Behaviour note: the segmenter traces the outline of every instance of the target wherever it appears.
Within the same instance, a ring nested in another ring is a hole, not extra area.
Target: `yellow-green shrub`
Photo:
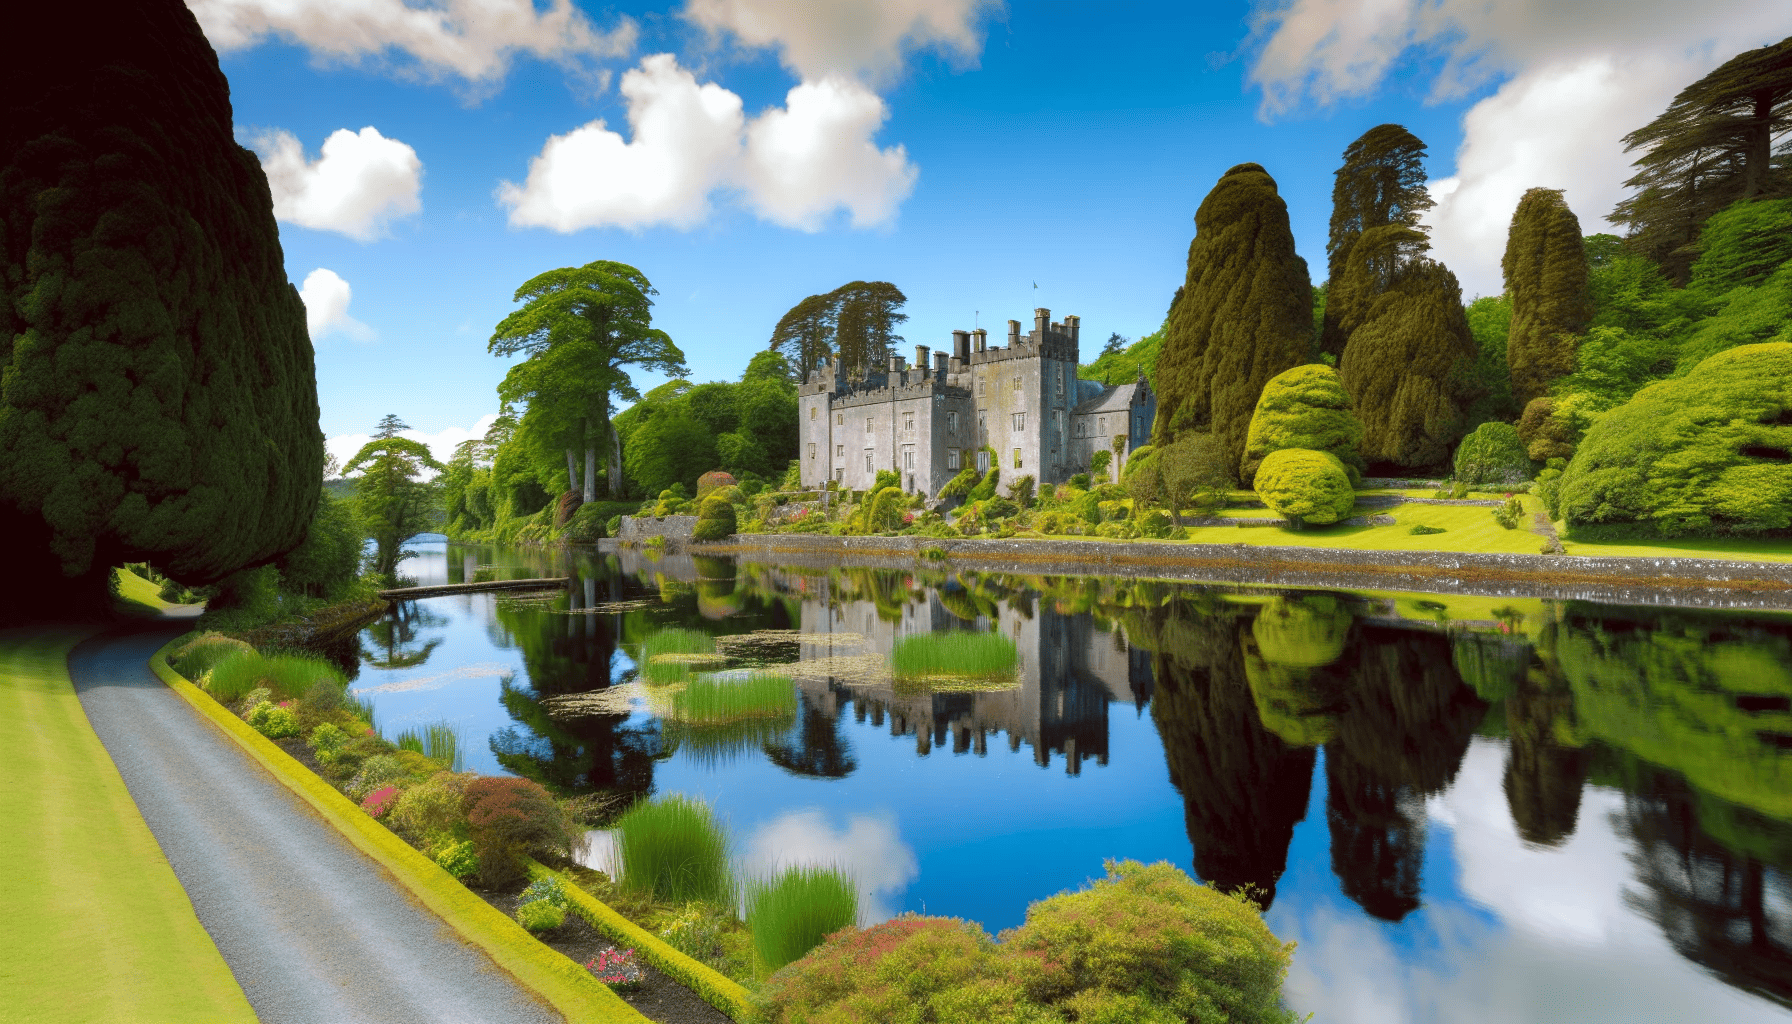
[[[527,930],[534,933],[556,929],[565,924],[565,911],[550,902],[543,900],[537,900],[519,905],[516,915],[518,922]]]
[[[1347,471],[1338,458],[1330,453],[1303,449],[1281,449],[1266,456],[1257,471],[1254,484],[1256,493],[1270,509],[1286,517],[1297,527],[1307,524],[1330,524],[1349,516],[1355,502],[1355,495]]]

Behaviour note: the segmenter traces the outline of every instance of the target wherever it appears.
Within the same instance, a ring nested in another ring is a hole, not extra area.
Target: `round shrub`
[[[390,811],[399,794],[398,789],[394,786],[385,786],[374,790],[364,797],[361,803],[361,808],[374,818],[380,818]]]
[[[326,722],[315,727],[307,739],[308,746],[319,755],[335,753],[344,747],[349,739],[348,734],[340,727],[333,723]]]
[[[1037,961],[1040,973],[1028,982],[1029,995],[1038,1002],[1070,1009],[1077,1020],[1289,1022],[1299,1019],[1280,1005],[1280,987],[1292,958],[1293,945],[1280,942],[1263,921],[1258,907],[1244,894],[1225,894],[1197,883],[1167,861],[1147,866],[1135,861],[1107,862],[1107,876],[1079,892],[1058,895],[1030,905],[1023,925],[1003,934],[1005,955]]]
[[[1353,618],[1352,612],[1339,598],[1326,594],[1313,594],[1294,597],[1278,597],[1262,607],[1252,624],[1253,637],[1264,660],[1289,667],[1314,668],[1331,664],[1343,656]]]
[[[1458,449],[1454,464],[1454,480],[1470,484],[1515,484],[1530,478],[1534,467],[1516,426],[1501,422],[1482,423],[1464,439]]]
[[[1663,536],[1784,529],[1792,525],[1792,399],[1792,343],[1776,342],[1737,347],[1708,357],[1684,377],[1653,383],[1596,421],[1587,432],[1557,485],[1555,505],[1571,527],[1620,524]]]
[[[479,862],[474,846],[470,841],[457,841],[445,848],[436,858],[436,863],[449,874],[457,878],[473,875],[478,871]]]
[[[711,492],[737,486],[737,480],[732,474],[721,470],[714,470],[703,474],[697,479],[696,498],[701,501],[709,496]]]
[[[693,537],[696,541],[711,541],[725,538],[736,532],[737,522],[734,506],[721,495],[713,494],[702,501]]]
[[[1331,452],[1349,469],[1361,470],[1358,452],[1363,440],[1363,426],[1352,411],[1352,401],[1335,370],[1320,363],[1294,367],[1270,379],[1264,386],[1251,420],[1241,467],[1241,479],[1248,487],[1266,456],[1283,448]],[[1353,483],[1361,477],[1352,476]]]
[[[403,793],[393,811],[390,824],[404,835],[419,840],[438,835],[461,837],[467,835],[467,820],[464,799],[466,787],[478,776],[473,773],[439,772]]]
[[[351,796],[359,798],[377,789],[397,782],[405,778],[409,773],[405,764],[392,754],[378,754],[365,759],[351,782],[346,787]]]
[[[531,933],[536,933],[558,929],[565,923],[565,911],[549,902],[541,900],[520,904],[516,913],[518,922]]]
[[[526,874],[519,858],[526,855],[538,858],[564,857],[570,850],[573,841],[563,816],[545,788],[530,780],[512,777],[481,777],[468,783],[463,794],[469,833],[479,860],[480,883],[495,889],[509,884]]]
[[[1288,518],[1296,528],[1306,524],[1329,524],[1348,517],[1355,504],[1355,495],[1346,468],[1332,453],[1300,449],[1282,449],[1267,456],[1258,469],[1254,481],[1256,493],[1270,509]]]
[[[297,718],[291,709],[264,701],[253,708],[247,718],[248,723],[264,736],[270,739],[279,739],[299,735],[300,729]]]
[[[564,911],[569,909],[569,900],[564,883],[560,878],[551,876],[534,880],[523,891],[520,897],[520,904],[526,904],[538,901],[544,901]]]

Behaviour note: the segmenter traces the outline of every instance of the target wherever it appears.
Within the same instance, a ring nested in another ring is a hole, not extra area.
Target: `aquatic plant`
[[[897,680],[1006,680],[1011,678],[1018,663],[1018,652],[1012,640],[1000,633],[951,630],[903,637],[893,647],[889,661],[892,674]]]
[[[741,676],[700,675],[692,679],[683,690],[674,695],[673,708],[675,716],[687,722],[698,724],[729,722],[747,718],[772,718],[793,716],[796,709],[796,699],[792,681],[789,677],[771,674],[752,673]]]
[[[408,729],[400,732],[394,740],[399,749],[415,751],[455,773],[462,770],[464,760],[458,732],[450,722],[439,721],[426,724],[420,729]]]
[[[858,906],[857,889],[847,872],[836,867],[794,866],[773,879],[748,884],[745,916],[762,973],[769,974],[807,954],[829,935],[856,922]]]
[[[616,851],[620,872],[619,885],[625,892],[651,894],[655,899],[674,902],[700,900],[723,905],[733,905],[733,881],[729,866],[728,836],[708,805],[677,793],[657,800],[639,802],[615,821]]]
[[[641,644],[637,659],[641,677],[647,682],[662,685],[689,681],[694,669],[719,668],[728,659],[717,654],[714,638],[701,631],[675,628],[662,630],[646,638]]]

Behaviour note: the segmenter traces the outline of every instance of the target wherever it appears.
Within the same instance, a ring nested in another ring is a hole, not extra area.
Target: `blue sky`
[[[909,296],[906,344],[946,345],[951,329],[1029,319],[1035,304],[1082,316],[1086,359],[1113,330],[1132,338],[1156,328],[1181,277],[1196,206],[1227,166],[1255,160],[1277,179],[1315,284],[1322,280],[1331,179],[1344,146],[1375,123],[1401,122],[1430,144],[1435,249],[1472,295],[1496,292],[1505,225],[1524,188],[1563,187],[1587,231],[1600,230],[1627,173],[1619,137],[1656,115],[1677,90],[1735,53],[1792,34],[1792,6],[1725,0],[1581,0],[1574,5],[1468,0],[994,4],[969,0],[714,0],[615,6],[548,0],[189,0],[229,76],[239,137],[261,155],[274,191],[290,280],[302,287],[312,319],[324,432],[340,454],[390,411],[445,451],[493,415],[504,366],[485,345],[524,279],[551,268],[610,258],[638,266],[660,290],[655,317],[686,353],[694,380],[735,379],[790,305],[853,279],[891,280]]]

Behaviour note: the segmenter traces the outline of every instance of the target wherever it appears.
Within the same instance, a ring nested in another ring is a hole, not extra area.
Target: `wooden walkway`
[[[445,595],[508,590],[545,590],[561,588],[569,582],[569,577],[515,580],[497,580],[481,582],[427,586],[381,590],[377,596],[386,600],[404,600]]]

